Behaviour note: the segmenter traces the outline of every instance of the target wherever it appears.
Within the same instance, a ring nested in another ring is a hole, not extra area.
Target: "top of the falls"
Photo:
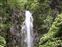
[[[25,10],[25,16],[31,17],[32,15],[32,13],[31,12],[27,10],[26,12]]]

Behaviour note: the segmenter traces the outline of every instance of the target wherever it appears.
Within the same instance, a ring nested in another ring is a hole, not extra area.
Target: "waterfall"
[[[25,21],[23,23],[22,28],[23,40],[24,43],[22,43],[26,45],[23,47],[33,47],[33,20],[32,13],[29,11],[25,11]]]

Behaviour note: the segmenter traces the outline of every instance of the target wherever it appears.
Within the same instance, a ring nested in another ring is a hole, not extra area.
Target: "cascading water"
[[[29,11],[25,11],[25,21],[23,22],[22,29],[23,38],[23,42],[22,43],[26,45],[23,47],[33,47],[33,20],[32,13]]]

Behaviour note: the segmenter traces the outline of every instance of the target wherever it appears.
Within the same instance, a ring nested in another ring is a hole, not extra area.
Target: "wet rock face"
[[[17,29],[16,27],[13,27],[10,29],[10,40],[9,41],[11,40],[11,45],[17,46],[18,45],[19,46],[19,43],[21,42],[21,35],[20,35],[21,34],[21,31]],[[10,42],[9,42],[10,43]]]
[[[8,34],[8,38],[7,47],[17,47],[15,46],[20,47],[21,47],[21,26],[23,19],[24,15],[23,17],[23,12],[16,8],[15,7],[12,11],[12,14],[10,19],[11,19],[10,23],[12,24],[8,32],[9,36]]]

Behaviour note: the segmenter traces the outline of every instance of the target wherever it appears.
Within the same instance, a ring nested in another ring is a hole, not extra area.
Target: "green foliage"
[[[12,26],[17,25],[16,26],[19,24],[20,26],[21,24],[22,23],[24,19],[22,18],[24,17],[23,14],[25,10],[29,10],[33,13],[34,23],[34,32],[35,30],[38,34],[39,33],[38,39],[40,35],[41,36],[43,37],[41,39],[40,37],[39,47],[60,47],[58,45],[62,46],[60,45],[62,45],[62,40],[60,39],[61,37],[62,29],[61,31],[62,27],[62,14],[61,14],[56,17],[57,12],[58,10],[58,12],[62,10],[62,2],[59,0],[60,1],[56,0],[0,0],[0,33],[1,31],[0,35],[4,37],[4,38],[9,40],[9,38],[6,38],[7,32],[8,31],[9,32],[9,30]],[[19,23],[16,25],[16,23],[14,21],[18,21]],[[52,19],[56,18],[55,21]],[[14,14],[15,12],[16,16],[12,14]],[[54,37],[59,37],[59,39],[57,38]],[[0,47],[3,47],[1,44]],[[49,5],[51,4],[54,6]],[[11,21],[11,20],[15,20],[13,21]],[[58,4],[53,4],[56,3]],[[9,33],[8,34],[11,35]],[[59,2],[56,2],[57,1]],[[55,3],[52,3],[53,2]],[[13,16],[15,17],[12,17]],[[19,16],[21,17],[18,17]],[[49,33],[46,33],[47,32]]]
[[[47,16],[45,19],[44,21],[43,19],[44,23],[42,26],[42,28],[44,28],[45,29],[46,27],[48,31],[49,29],[50,28],[53,21],[53,17],[51,16]]]
[[[6,42],[4,38],[0,36],[0,47],[4,47],[6,44]]]
[[[61,40],[57,38],[52,38],[50,39],[45,43],[44,44],[39,46],[40,47],[62,47],[62,40]]]
[[[49,42],[49,40],[57,36],[58,33],[62,31],[59,30],[62,29],[61,26],[62,28],[62,14],[61,14],[57,16],[50,29],[48,33],[43,36],[40,40],[40,43],[39,44],[41,45],[45,43]],[[56,42],[55,41],[55,43],[56,43]],[[55,47],[55,46],[54,45],[54,47]]]

